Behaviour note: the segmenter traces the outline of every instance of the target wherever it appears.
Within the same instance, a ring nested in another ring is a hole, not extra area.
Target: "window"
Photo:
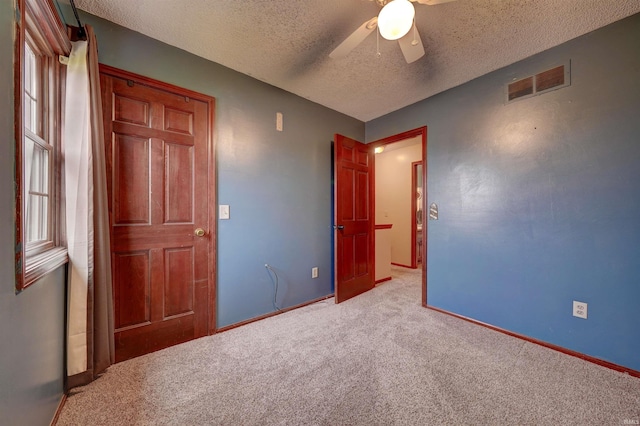
[[[28,254],[45,250],[53,245],[53,241],[51,221],[54,215],[51,206],[50,199],[53,181],[49,176],[53,170],[51,163],[54,157],[53,152],[54,147],[48,137],[43,118],[47,111],[43,106],[46,102],[46,97],[42,89],[45,79],[42,72],[45,67],[45,63],[41,54],[36,54],[29,42],[25,43],[23,80],[24,88],[23,107],[24,155],[23,159],[24,163],[25,244]]]
[[[60,202],[61,182],[61,132],[64,78],[64,69],[58,60],[58,55],[67,55],[70,50],[70,42],[50,0],[18,0],[20,21],[18,25],[16,72],[21,78],[16,79],[16,109],[15,113],[16,133],[16,290],[20,291],[47,273],[65,263],[67,257],[62,238],[62,214]]]

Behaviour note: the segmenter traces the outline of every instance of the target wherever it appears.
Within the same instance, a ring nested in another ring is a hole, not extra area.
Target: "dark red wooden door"
[[[103,68],[101,78],[107,151],[107,169],[112,237],[112,266],[114,283],[115,337],[117,362],[210,334],[208,326],[214,305],[209,302],[212,289],[212,230],[209,215],[210,190],[209,137],[209,103],[105,73]]]
[[[336,304],[373,288],[375,284],[374,273],[374,221],[373,214],[374,192],[374,175],[373,152],[367,145],[341,135],[335,135],[334,153],[335,191],[336,258],[335,265],[336,286],[335,291]]]

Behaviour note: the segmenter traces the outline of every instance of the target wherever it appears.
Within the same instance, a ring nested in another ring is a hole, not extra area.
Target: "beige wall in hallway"
[[[375,172],[375,194],[376,224],[392,224],[391,235],[391,262],[402,265],[411,266],[411,201],[412,193],[411,188],[412,162],[421,161],[422,153],[422,147],[417,139],[416,144],[396,149],[392,148],[394,144],[388,145],[383,153],[376,155]]]

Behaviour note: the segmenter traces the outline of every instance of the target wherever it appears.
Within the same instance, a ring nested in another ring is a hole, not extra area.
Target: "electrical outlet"
[[[317,278],[318,276],[318,267],[313,267],[311,273],[311,277],[313,278]]]
[[[588,306],[586,302],[573,301],[573,316],[585,319],[587,319],[587,308]]]

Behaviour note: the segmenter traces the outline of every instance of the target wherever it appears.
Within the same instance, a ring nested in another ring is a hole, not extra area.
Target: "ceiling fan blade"
[[[349,36],[337,47],[328,56],[332,58],[341,58],[346,56],[370,34],[377,26],[377,17],[375,17],[365,22]]]
[[[425,51],[419,34],[417,29],[414,24],[414,27],[404,36],[398,40],[401,49],[407,63],[412,63],[420,58],[425,55]]]
[[[455,1],[457,0],[411,0],[411,1],[419,3],[419,4],[434,5],[451,2]]]

